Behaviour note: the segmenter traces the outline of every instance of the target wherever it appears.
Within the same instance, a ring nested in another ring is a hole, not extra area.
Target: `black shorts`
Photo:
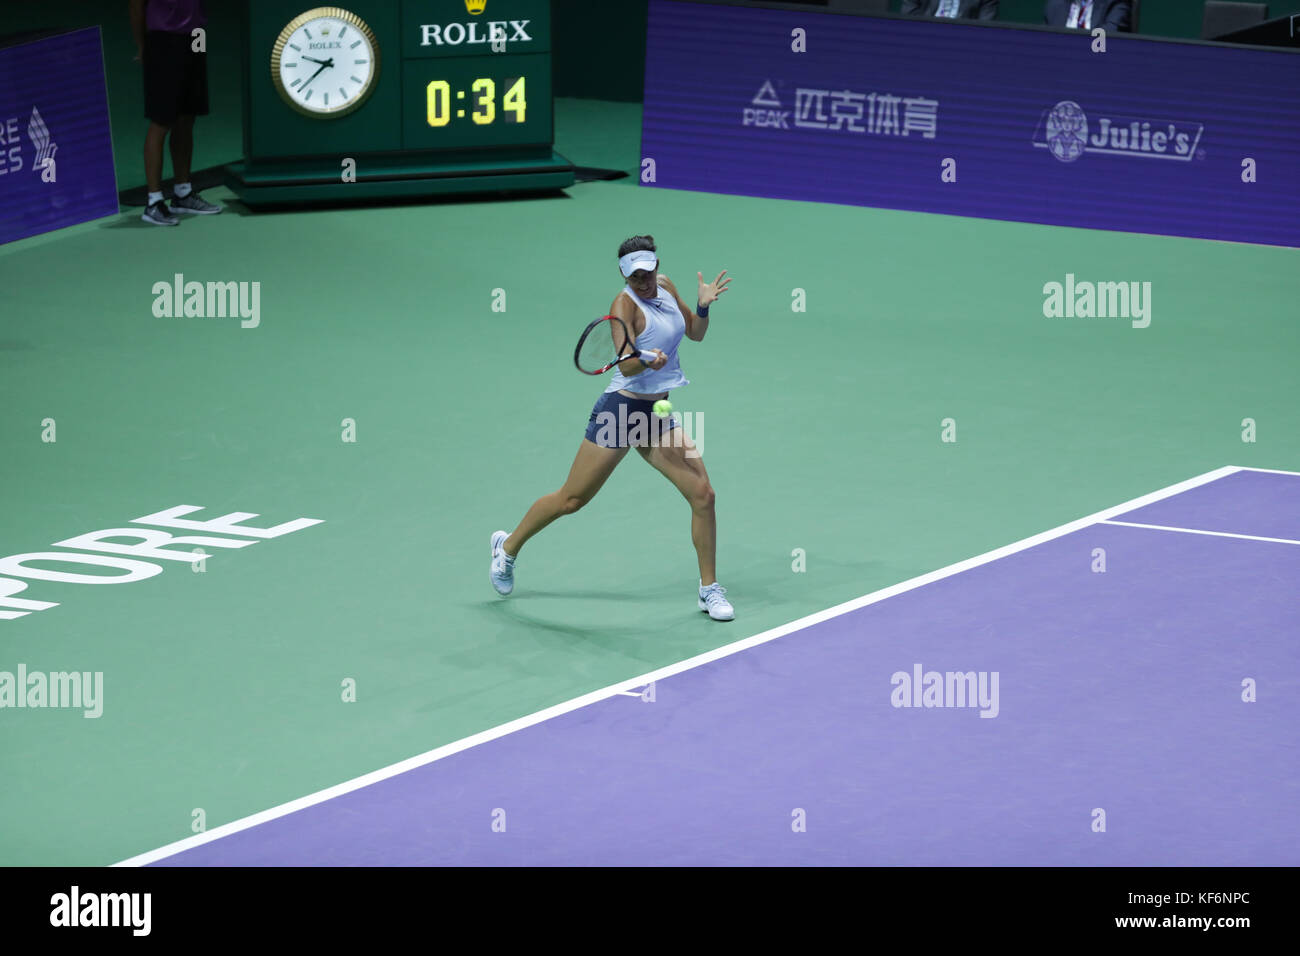
[[[654,401],[632,398],[615,391],[603,393],[597,401],[591,413],[585,435],[586,439],[601,447],[614,448],[681,444],[683,435],[671,436],[669,432],[682,426],[674,414],[661,419],[653,413]]]
[[[146,117],[159,125],[172,126],[179,115],[207,115],[209,111],[206,54],[192,51],[193,38],[188,34],[147,31],[142,57]]]

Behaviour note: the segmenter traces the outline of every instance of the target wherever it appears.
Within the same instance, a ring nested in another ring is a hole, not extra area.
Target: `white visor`
[[[647,250],[638,250],[621,257],[619,261],[620,270],[625,277],[630,277],[633,272],[639,270],[651,271],[657,266],[657,256],[655,252]]]

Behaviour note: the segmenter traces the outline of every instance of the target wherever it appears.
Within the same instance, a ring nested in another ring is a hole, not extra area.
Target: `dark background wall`
[[[646,24],[648,0],[553,0],[553,19],[555,92],[557,96],[639,102],[642,96]],[[0,0],[0,34],[48,26],[78,27],[102,24],[107,55],[130,58],[133,52],[127,16],[127,0],[44,0],[38,3]],[[1144,0],[1142,7],[1142,34],[1189,38],[1200,37],[1203,0]],[[1043,0],[1001,0],[999,21],[1013,23],[1041,23]],[[207,0],[215,32],[226,32],[237,23],[240,0]],[[1270,0],[1270,17],[1300,13],[1300,0]],[[890,11],[898,11],[902,0],[890,0]],[[218,48],[210,52],[210,62],[223,56]],[[809,7],[825,6],[825,0],[809,3]],[[214,90],[219,97],[228,91]]]
[[[648,0],[553,0],[556,95],[638,102],[642,98],[645,33]],[[1181,38],[1200,38],[1204,0],[1142,0],[1140,32],[1147,35]],[[1043,0],[1000,0],[999,22],[1042,24]],[[1300,13],[1300,0],[1269,0],[1269,17]],[[890,12],[899,12],[902,0],[890,0]],[[826,7],[826,0],[810,0],[808,7]]]
[[[1143,0],[1141,7],[1141,33],[1156,36],[1199,38],[1204,6],[1203,0]],[[1042,23],[1043,0],[1000,0],[998,20],[1016,23]],[[1267,0],[1270,17],[1300,13],[1300,0]],[[897,12],[903,0],[890,0],[890,10]]]
[[[648,0],[553,0],[554,80],[556,96],[564,96],[639,102],[643,94],[645,40]]]

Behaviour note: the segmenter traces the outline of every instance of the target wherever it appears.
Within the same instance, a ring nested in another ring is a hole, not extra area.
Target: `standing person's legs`
[[[208,215],[222,212],[222,207],[201,197],[191,182],[192,164],[194,149],[194,127],[196,117],[207,115],[209,110],[207,76],[206,52],[194,49],[188,37],[182,36],[177,52],[181,65],[182,85],[178,93],[178,115],[171,133],[171,154],[175,179],[172,206],[177,213]]]
[[[162,193],[164,144],[178,117],[179,92],[183,78],[183,67],[177,56],[176,46],[171,35],[157,31],[148,31],[145,35],[141,56],[145,111],[149,124],[145,137],[143,152],[148,194],[146,209],[141,218],[148,224],[174,226],[180,221],[167,206]]]
[[[150,193],[162,193],[162,183],[163,146],[170,127],[151,120],[145,137],[144,148],[144,160],[146,175],[147,188]]]
[[[175,183],[178,185],[190,183],[193,148],[193,131],[195,119],[194,115],[180,114],[171,129],[170,142],[170,154],[172,162]]]
[[[142,74],[144,90],[145,117],[151,122],[145,136],[144,155],[147,187],[152,193],[160,192],[162,187],[163,143],[171,130],[173,163],[176,164],[176,144],[174,128],[180,116],[187,85],[188,66],[184,56],[184,38],[159,31],[147,31],[142,50]]]

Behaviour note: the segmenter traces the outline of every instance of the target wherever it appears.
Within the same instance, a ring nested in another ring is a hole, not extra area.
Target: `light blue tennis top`
[[[669,360],[661,370],[649,369],[630,377],[624,376],[616,367],[606,393],[624,390],[645,394],[663,392],[689,384],[680,367],[677,350],[686,328],[685,320],[672,293],[660,286],[656,297],[649,301],[642,299],[626,284],[623,290],[640,309],[645,319],[645,327],[637,338],[636,347],[644,352],[656,348],[663,351]]]

